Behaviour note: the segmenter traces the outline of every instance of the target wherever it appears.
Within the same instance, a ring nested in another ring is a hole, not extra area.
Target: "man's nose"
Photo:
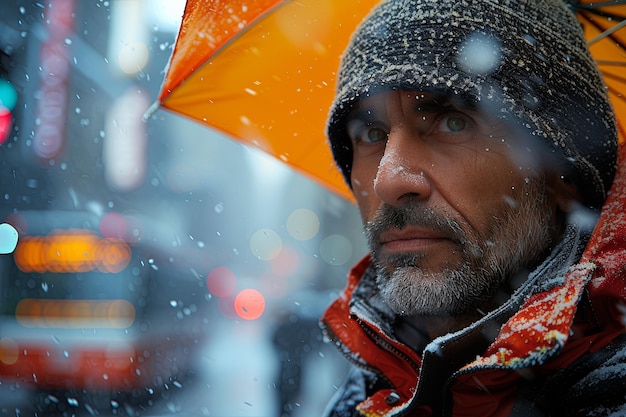
[[[392,205],[404,204],[408,199],[419,200],[424,200],[430,197],[432,190],[432,186],[427,169],[429,152],[428,146],[416,137],[412,137],[410,132],[400,130],[392,131],[388,138],[384,153],[380,161],[374,184],[374,191],[383,202]]]

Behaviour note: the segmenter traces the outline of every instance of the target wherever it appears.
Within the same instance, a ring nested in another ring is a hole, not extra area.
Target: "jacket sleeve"
[[[589,353],[581,358],[569,367],[556,373],[551,379],[546,390],[547,404],[550,416],[593,417],[626,415],[626,334],[623,334],[613,342],[597,352]]]

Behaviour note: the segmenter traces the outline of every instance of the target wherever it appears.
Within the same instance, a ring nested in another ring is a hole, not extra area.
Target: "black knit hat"
[[[606,88],[586,45],[580,24],[562,0],[386,0],[376,7],[358,28],[343,57],[339,71],[336,97],[331,108],[327,128],[334,159],[349,185],[352,160],[352,146],[346,130],[345,119],[357,100],[386,90],[409,90],[428,91],[461,96],[481,104],[498,116],[518,124],[530,135],[546,139],[574,169],[575,180],[584,196],[586,205],[599,208],[605,199],[615,174],[617,154],[617,132],[615,116],[608,98]]]

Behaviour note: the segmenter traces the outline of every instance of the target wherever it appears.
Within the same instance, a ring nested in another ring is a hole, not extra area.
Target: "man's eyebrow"
[[[421,97],[418,93],[416,96],[416,102],[414,108],[415,113],[437,113],[456,110],[461,111],[478,111],[478,103],[474,100],[463,98],[458,96],[440,95],[430,95]],[[360,121],[366,123],[372,123],[376,121],[378,117],[377,115],[379,110],[372,106],[357,104],[348,114],[346,118],[346,122],[355,121]]]
[[[370,107],[357,107],[350,112],[346,118],[346,121],[350,122],[351,121],[357,120],[365,122],[372,122],[376,120],[375,110]]]
[[[462,110],[477,111],[477,103],[473,100],[464,99],[460,97],[440,95],[442,96],[432,96],[421,98],[417,98],[417,102],[414,108],[416,112],[436,113],[441,112],[457,110]]]

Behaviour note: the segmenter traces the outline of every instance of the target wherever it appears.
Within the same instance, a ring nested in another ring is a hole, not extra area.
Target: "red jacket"
[[[508,302],[516,308],[485,322],[478,322],[460,332],[432,341],[421,355],[394,338],[385,319],[373,314],[366,296],[357,294],[371,263],[368,256],[352,269],[344,291],[325,313],[321,323],[328,336],[356,366],[347,383],[338,393],[327,414],[334,416],[364,415],[369,416],[405,415],[418,416],[446,415],[457,416],[574,416],[626,414],[626,269],[626,165],[621,162],[612,189],[590,238],[577,246],[575,233],[564,247],[577,255],[561,275],[547,267],[535,273],[535,281]],[[624,146],[620,146],[620,161],[626,161]]]

